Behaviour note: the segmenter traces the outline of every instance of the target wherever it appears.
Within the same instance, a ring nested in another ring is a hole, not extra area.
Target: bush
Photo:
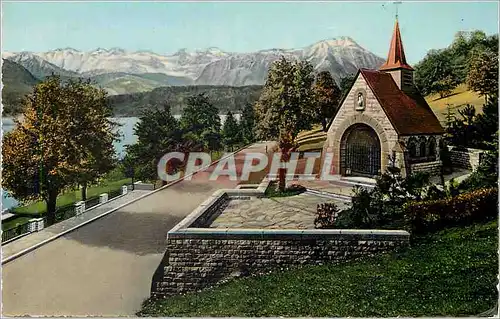
[[[411,202],[405,205],[405,219],[408,229],[413,233],[423,233],[437,230],[445,227],[459,225],[470,224],[475,221],[497,217],[498,202],[497,204],[498,190],[495,188],[487,188],[461,194],[457,196],[440,200],[436,200],[419,202]]]
[[[317,205],[317,215],[314,222],[315,228],[319,228],[324,229],[334,228],[336,218],[338,214],[339,210],[335,203],[324,203]]]
[[[299,195],[307,190],[306,188],[300,185],[296,184],[291,185],[284,190],[285,191],[280,191],[278,187],[278,183],[274,182],[272,182],[267,189],[265,193],[266,197],[270,198],[275,197],[283,197]]]
[[[340,212],[336,222],[336,228],[355,228],[359,229],[368,228],[379,228],[392,229],[404,227],[404,212],[403,207],[405,203],[411,200],[421,200],[426,188],[429,183],[429,175],[422,173],[414,174],[403,178],[398,170],[388,170],[388,173],[379,176],[375,187],[372,191],[362,188],[356,188],[352,200],[351,207]]]

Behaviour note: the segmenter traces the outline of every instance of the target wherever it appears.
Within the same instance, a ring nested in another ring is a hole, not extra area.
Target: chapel
[[[439,155],[444,131],[438,119],[413,83],[414,70],[406,61],[398,20],[396,19],[387,60],[378,70],[366,69],[359,69],[348,93],[344,96],[336,113],[329,124],[326,140],[322,154],[331,153],[333,157],[330,174],[345,176],[360,176],[373,178],[385,172],[389,166],[399,167],[404,177],[413,172],[428,172],[434,175],[439,174],[442,164]]]

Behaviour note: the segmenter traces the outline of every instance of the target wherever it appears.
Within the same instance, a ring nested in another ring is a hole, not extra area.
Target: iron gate
[[[380,148],[376,145],[357,142],[352,142],[347,144],[342,153],[342,166],[344,175],[356,175],[373,177],[374,176],[379,175],[381,164],[380,162],[381,158]]]

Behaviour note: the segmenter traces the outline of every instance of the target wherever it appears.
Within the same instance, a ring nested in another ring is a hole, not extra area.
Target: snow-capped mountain
[[[177,85],[189,84],[208,85],[224,85],[237,86],[259,84],[264,84],[270,64],[282,56],[292,59],[303,59],[311,62],[317,71],[329,70],[337,81],[342,77],[350,73],[354,73],[359,68],[377,68],[385,61],[359,45],[352,39],[348,37],[341,37],[333,39],[321,41],[306,47],[297,49],[272,49],[249,53],[237,53],[227,52],[215,47],[192,52],[182,49],[171,55],[162,55],[149,51],[129,52],[119,48],[104,49],[100,48],[89,52],[84,52],[71,48],[58,49],[47,52],[37,52],[3,53],[3,57],[17,62],[31,71],[29,63],[30,59],[39,63],[44,60],[50,68],[56,67],[66,71],[71,74],[77,74],[90,77],[113,73],[118,74],[141,75],[153,73],[166,75],[173,78],[182,79]]]

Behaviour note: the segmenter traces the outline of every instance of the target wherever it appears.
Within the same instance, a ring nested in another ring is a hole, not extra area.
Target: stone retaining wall
[[[226,229],[208,228],[230,199],[263,196],[270,182],[266,180],[255,188],[247,189],[226,189],[217,191],[167,233],[166,252],[152,279],[151,295],[158,298],[203,289],[235,276],[258,274],[277,267],[298,266],[308,264],[336,263],[391,250],[409,244],[409,233],[400,230],[323,230],[263,229]]]
[[[450,158],[453,166],[467,169],[474,170],[479,166],[481,159],[482,155],[484,152],[483,150],[470,148],[464,149],[459,149],[451,147],[448,147],[450,152]]]
[[[442,162],[440,161],[431,161],[433,162],[428,162],[411,164],[411,172],[414,173],[423,172],[428,173],[433,176],[435,175],[439,175],[441,172]]]
[[[201,228],[169,233],[167,241],[167,251],[163,260],[153,278],[151,293],[153,297],[161,298],[181,293],[195,291],[212,286],[228,278],[256,274],[278,267],[297,266],[309,264],[316,265],[326,263],[337,263],[392,250],[407,245],[409,241],[409,235],[406,231],[364,230],[229,230],[199,229]]]

